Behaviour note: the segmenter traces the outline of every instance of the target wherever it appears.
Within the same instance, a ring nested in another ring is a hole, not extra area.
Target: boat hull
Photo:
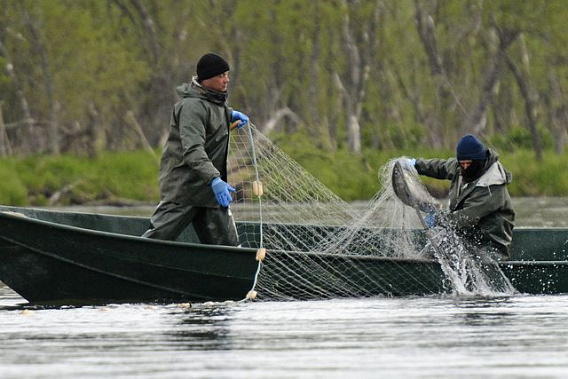
[[[513,261],[504,263],[500,265],[502,271],[509,279],[517,291],[521,293],[532,294],[557,294],[568,293],[568,262],[564,261]]]
[[[252,288],[258,266],[255,249],[215,246],[155,240],[72,227],[29,218],[4,215],[1,223],[0,280],[29,301],[34,303],[63,302],[90,303],[136,301],[218,301],[243,299]]]
[[[242,300],[255,288],[261,299],[314,299],[344,297],[394,296],[439,294],[448,292],[447,281],[438,262],[431,259],[402,258],[298,252],[268,251],[262,265],[257,261],[258,241],[247,241],[243,248],[197,244],[197,236],[190,226],[177,241],[163,241],[140,238],[150,223],[144,218],[52,211],[0,206],[0,280],[30,302],[44,304],[80,304],[126,302],[192,302]],[[568,228],[548,228],[544,229],[515,229],[511,261],[499,265],[518,292],[533,294],[553,294],[568,293]],[[258,234],[259,224],[242,223],[238,225],[241,236]]]

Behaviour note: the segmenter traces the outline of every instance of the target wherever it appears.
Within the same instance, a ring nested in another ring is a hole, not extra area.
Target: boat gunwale
[[[49,221],[27,216],[22,217],[18,215],[0,211],[0,217],[5,217],[14,220],[30,222],[59,229],[109,238],[148,242],[148,243],[169,245],[179,247],[188,247],[211,250],[209,249],[236,252],[256,253],[259,249],[247,247],[240,247],[220,245],[210,245],[192,242],[187,242],[164,240],[152,239],[125,234],[102,231]],[[267,254],[273,253],[297,255],[317,257],[330,257],[349,260],[355,259],[366,261],[389,261],[401,263],[437,264],[437,261],[433,259],[416,257],[393,257],[366,255],[340,254],[327,253],[312,251],[292,251],[276,249],[268,249]],[[4,237],[0,235],[0,239],[29,248],[29,245]]]
[[[568,260],[564,261],[557,261],[537,260],[516,260],[512,261],[507,261],[498,263],[502,266],[523,266],[527,267],[538,266],[568,266]]]
[[[201,250],[205,249],[216,251],[248,253],[257,253],[259,248],[238,246],[218,245],[211,245],[193,242],[152,239],[129,234],[110,232],[50,221],[17,212],[17,210],[25,210],[31,212],[61,214],[93,216],[119,220],[120,219],[148,220],[146,216],[130,216],[99,213],[68,211],[62,210],[5,206],[0,206],[0,218],[7,218],[13,220],[22,220],[50,227],[77,232],[100,237],[123,240],[178,247],[186,247]],[[397,257],[332,253],[312,251],[298,251],[275,249],[270,249],[266,251],[283,254],[300,254],[305,256],[326,257],[333,257],[347,259],[358,259],[374,261],[386,261],[427,264],[438,263],[435,259],[420,257]],[[500,265],[518,266],[522,265],[529,266],[541,263],[548,265],[561,265],[568,264],[568,260],[528,260],[522,259],[499,262]],[[534,232],[543,231],[552,232],[568,232],[568,227],[518,227],[513,231]],[[259,225],[257,221],[236,221],[241,225]],[[27,245],[7,239],[0,234],[0,239],[23,246]],[[273,225],[297,225],[290,223],[269,223]],[[376,229],[395,230],[397,228],[378,228]],[[410,229],[411,230],[420,232],[422,228]],[[343,226],[326,226],[340,228]],[[318,225],[325,228],[325,225]]]
[[[139,242],[144,242],[152,244],[162,244],[180,247],[188,247],[211,250],[209,249],[218,250],[240,252],[252,252],[256,253],[258,249],[254,248],[222,245],[210,245],[192,242],[152,239],[133,235],[92,229],[34,218],[26,215],[21,216],[16,214],[11,214],[8,212],[0,211],[0,218],[4,217],[13,220],[26,220],[26,222],[30,222],[59,229],[66,230],[109,238],[131,240]],[[103,215],[119,218],[124,216],[108,215]],[[0,239],[8,240],[4,237],[0,234]],[[91,213],[83,213],[88,215]],[[94,213],[91,215],[99,215]],[[13,240],[9,242],[15,243]]]

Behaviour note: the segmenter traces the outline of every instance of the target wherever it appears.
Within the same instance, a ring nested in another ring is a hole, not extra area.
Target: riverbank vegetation
[[[477,135],[486,145],[495,148],[514,175],[511,193],[516,196],[562,196],[568,192],[565,148],[568,138],[568,35],[565,31],[568,9],[564,0],[419,1],[411,0],[288,0],[276,1],[254,0],[81,0],[3,0],[0,13],[0,203],[40,205],[102,202],[157,201],[157,158],[167,135],[172,104],[177,101],[175,86],[192,78],[198,58],[211,50],[225,56],[231,65],[230,105],[249,115],[256,127],[347,201],[370,198],[378,189],[377,169],[390,158],[398,156],[451,156],[459,138],[469,132]],[[443,195],[446,184],[427,179],[431,191]]]
[[[118,205],[122,206],[157,203],[159,197],[158,180],[158,166],[155,156],[145,150],[132,152],[104,152],[96,158],[78,157],[74,155],[14,157],[0,159],[0,204],[27,206],[92,205]],[[304,138],[289,138],[282,148],[324,184],[346,201],[369,200],[380,188],[377,172],[389,159],[402,156],[415,157],[449,157],[453,155],[452,151],[417,150],[409,151],[384,151],[364,150],[360,155],[347,151],[326,152],[310,148]],[[531,150],[519,150],[501,155],[501,161],[513,174],[513,182],[509,187],[512,196],[566,196],[568,192],[568,177],[565,166],[568,154],[559,155],[551,151],[544,152],[542,161],[536,161]],[[448,182],[423,178],[431,193],[442,198],[448,189]]]

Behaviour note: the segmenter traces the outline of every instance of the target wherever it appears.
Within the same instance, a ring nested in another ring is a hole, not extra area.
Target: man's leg
[[[229,208],[201,208],[201,210],[196,216],[193,223],[194,228],[201,242],[207,244],[233,246],[239,246],[237,229],[231,212]]]
[[[160,202],[151,218],[151,228],[144,233],[142,237],[165,240],[175,240],[194,218],[199,208],[189,205],[184,205],[171,202]]]

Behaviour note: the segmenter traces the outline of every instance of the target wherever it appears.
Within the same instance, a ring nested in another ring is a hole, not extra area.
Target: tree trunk
[[[271,113],[271,117],[268,121],[264,123],[264,127],[262,131],[266,135],[270,134],[271,131],[275,129],[278,124],[283,118],[287,117],[291,119],[295,124],[300,124],[302,121],[297,114],[293,112],[289,107],[285,107],[275,111]]]
[[[12,151],[10,143],[5,127],[2,110],[3,102],[0,101],[0,156],[4,157],[12,154]]]
[[[365,26],[360,43],[366,48],[361,50],[357,44],[349,13],[345,12],[343,17],[342,28],[343,45],[347,62],[345,74],[343,78],[336,72],[334,74],[334,80],[339,91],[343,99],[346,116],[346,125],[348,137],[348,144],[351,151],[357,153],[361,153],[361,132],[360,119],[365,93],[365,85],[369,75],[370,69],[370,49],[367,47],[375,45],[375,31],[373,27],[376,23],[371,20],[370,25]],[[346,10],[348,8],[347,4],[344,0],[343,6]],[[376,12],[374,17],[378,17],[378,12]],[[375,9],[379,6],[377,2]]]
[[[42,73],[44,78],[46,95],[48,100],[49,108],[49,119],[47,124],[48,146],[50,153],[57,156],[60,152],[59,143],[60,138],[59,127],[57,120],[57,107],[55,98],[55,94],[49,61],[47,54],[42,42],[40,33],[31,19],[25,7],[25,2],[21,1],[21,10],[23,17],[32,37],[33,48],[36,53],[40,57]]]
[[[91,101],[88,106],[88,114],[87,112],[88,120],[86,126],[88,139],[87,144],[88,155],[92,158],[97,157],[101,151],[103,151],[105,147],[104,132],[99,113],[96,108],[95,104]]]
[[[320,77],[320,66],[318,60],[321,49],[321,18],[314,19],[315,26],[312,38],[314,46],[309,57],[310,76],[313,80],[308,80],[308,100],[307,109],[309,120],[308,131],[312,138],[317,141],[318,147],[328,150],[333,148],[329,131],[327,114],[320,114],[318,107],[318,83],[317,78]],[[319,14],[319,2],[315,2],[315,12]]]
[[[498,26],[493,25],[499,37],[499,40],[496,54],[489,63],[489,68],[485,76],[482,87],[480,98],[477,105],[466,119],[462,132],[472,131],[476,134],[480,134],[486,129],[487,115],[487,111],[492,101],[495,87],[500,80],[503,66],[506,62],[506,58],[507,50],[519,35],[519,31],[513,30],[500,30]]]
[[[529,80],[521,72],[508,56],[507,61],[508,66],[514,75],[525,103],[525,111],[527,115],[528,125],[531,135],[534,149],[537,161],[542,161],[542,144],[540,136],[538,132],[537,127],[535,104],[530,88]]]
[[[151,60],[154,67],[158,64],[160,55],[160,50],[157,33],[155,28],[155,24],[153,19],[144,6],[140,2],[139,0],[129,0],[135,9],[143,23],[144,27],[145,35],[146,33],[149,43],[149,48]]]
[[[416,28],[422,45],[428,59],[428,65],[430,70],[430,74],[437,85],[436,90],[439,99],[435,117],[423,117],[423,121],[427,127],[431,127],[430,140],[432,146],[439,148],[446,146],[448,141],[456,129],[454,123],[455,118],[448,118],[449,114],[447,110],[454,108],[461,112],[461,116],[465,116],[467,112],[452,84],[444,66],[442,55],[439,50],[434,19],[426,8],[429,5],[435,8],[440,5],[436,2],[428,3],[418,0],[414,0],[416,12],[415,16]]]
[[[160,158],[156,154],[149,143],[141,127],[137,121],[135,117],[133,112],[129,110],[126,113],[124,117],[125,122],[133,129],[137,136],[140,142],[144,149],[150,153],[155,159],[158,165],[160,161]]]
[[[25,137],[22,142],[25,152],[30,153],[34,151],[33,147],[35,144],[36,134],[34,129],[35,121],[32,116],[28,102],[22,85],[15,71],[12,63],[7,51],[0,40],[0,54],[6,58],[6,70],[16,90],[16,95],[20,103],[23,115],[23,120],[22,120]]]
[[[548,77],[549,84],[551,89],[549,109],[551,114],[550,118],[553,128],[553,134],[555,146],[555,150],[557,154],[564,154],[564,145],[568,135],[568,109],[563,92],[560,86],[560,81],[555,71],[550,71]]]

